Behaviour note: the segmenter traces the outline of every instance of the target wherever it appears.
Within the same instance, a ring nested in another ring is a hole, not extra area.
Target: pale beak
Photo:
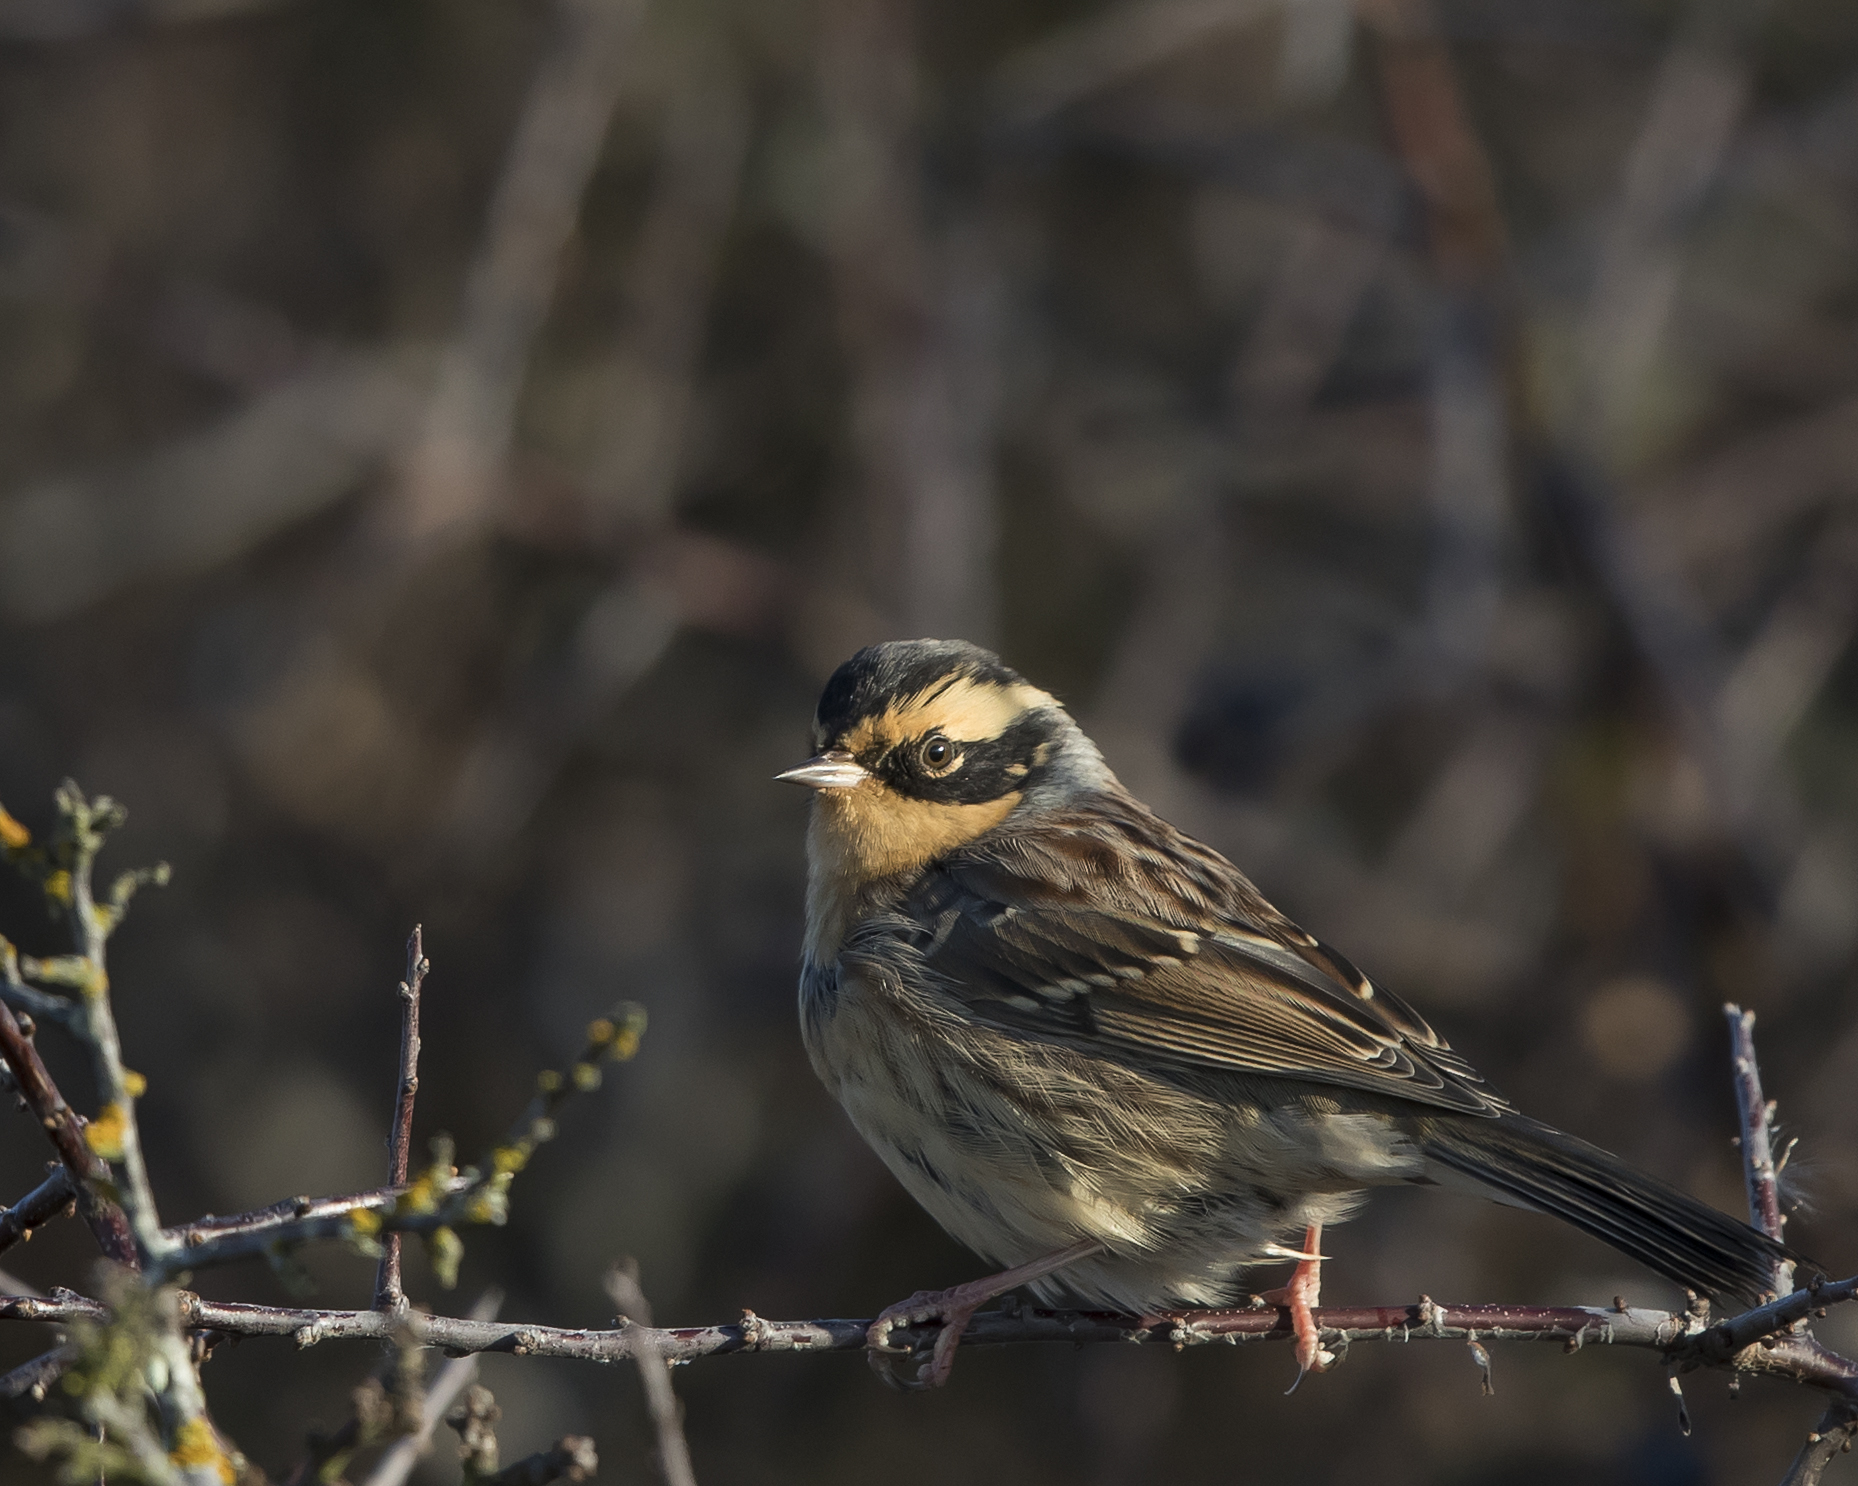
[[[799,766],[774,776],[777,781],[794,783],[822,790],[853,788],[871,778],[870,772],[857,762],[849,752],[833,750],[818,755]]]

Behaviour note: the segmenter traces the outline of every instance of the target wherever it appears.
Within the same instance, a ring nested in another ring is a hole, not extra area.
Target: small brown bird
[[[1128,794],[1060,703],[972,644],[925,640],[862,649],[828,681],[814,718],[814,758],[778,777],[815,789],[808,843],[809,883],[799,1019],[814,1068],[891,1171],[944,1228],[1003,1273],[891,1306],[870,1328],[874,1365],[895,1326],[940,1319],[935,1354],[918,1381],[944,1382],[963,1328],[981,1303],[1024,1283],[1040,1297],[1141,1314],[1235,1302],[1243,1270],[1265,1261],[1298,1261],[1291,1283],[1272,1297],[1290,1310],[1301,1374],[1328,1365],[1310,1309],[1319,1294],[1320,1230],[1349,1216],[1370,1186],[1440,1184],[1558,1216],[1682,1285],[1711,1296],[1755,1296],[1770,1288],[1781,1245],[1594,1146],[1516,1113],[1414,1011],[1284,916],[1225,858],[1165,823]]]

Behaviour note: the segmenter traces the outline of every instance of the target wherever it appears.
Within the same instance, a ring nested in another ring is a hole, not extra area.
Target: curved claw
[[[982,1279],[941,1291],[920,1291],[904,1301],[886,1308],[866,1329],[867,1357],[872,1368],[891,1385],[910,1390],[944,1385],[952,1370],[956,1350],[969,1323],[980,1306],[1014,1288],[1054,1272],[1078,1260],[1104,1251],[1101,1242],[1088,1238],[1056,1252]],[[942,1322],[928,1361],[918,1368],[915,1380],[902,1377],[886,1359],[915,1353],[918,1349],[893,1346],[890,1339],[894,1328],[933,1322]]]
[[[968,1286],[937,1292],[922,1291],[886,1309],[871,1324],[866,1334],[867,1356],[872,1369],[890,1385],[907,1390],[919,1390],[943,1385],[951,1374],[956,1350],[968,1324],[981,1302],[964,1293]],[[913,1379],[901,1374],[890,1359],[915,1355],[919,1348],[895,1346],[890,1339],[894,1328],[924,1324],[933,1321],[941,1322],[929,1359],[918,1368]]]
[[[1305,1234],[1304,1251],[1288,1285],[1278,1290],[1264,1292],[1259,1297],[1289,1310],[1295,1342],[1295,1356],[1299,1371],[1285,1395],[1293,1393],[1308,1373],[1326,1371],[1336,1360],[1335,1354],[1321,1347],[1321,1332],[1311,1312],[1320,1297],[1322,1256],[1319,1251],[1321,1227],[1313,1224]]]

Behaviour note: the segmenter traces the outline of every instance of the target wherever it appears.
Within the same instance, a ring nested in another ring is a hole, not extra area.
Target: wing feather
[[[1285,918],[1224,858],[1180,834],[1125,795],[1100,796],[1033,829],[1002,828],[940,861],[918,882],[882,932],[910,936],[934,984],[968,1017],[1024,1035],[1084,1046],[1108,1056],[1141,1054],[1193,1068],[1287,1077],[1376,1092],[1443,1109],[1494,1116],[1509,1108],[1414,1011]]]

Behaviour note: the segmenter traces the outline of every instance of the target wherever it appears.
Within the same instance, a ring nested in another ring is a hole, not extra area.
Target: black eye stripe
[[[994,739],[966,741],[933,734],[893,748],[869,765],[890,788],[912,798],[951,804],[984,803],[1030,787],[1042,771],[1038,753],[1060,724],[1051,712],[1035,711],[1025,714]],[[950,762],[933,770],[923,757],[929,745],[939,738],[951,748]]]

